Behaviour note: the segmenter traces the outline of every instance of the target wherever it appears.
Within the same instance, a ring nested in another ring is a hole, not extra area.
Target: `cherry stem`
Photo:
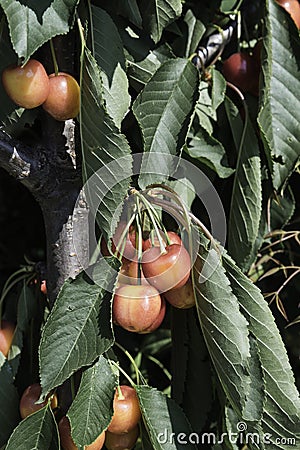
[[[130,361],[132,365],[134,368],[136,375],[136,380],[137,380],[136,384],[138,385],[140,384],[140,380],[141,378],[144,384],[145,382],[143,375],[140,372],[133,357],[132,356],[122,345],[117,342],[115,342],[114,345],[120,349],[127,357]]]
[[[162,254],[166,254],[166,249],[163,241],[159,232],[158,226],[156,225],[162,226],[160,221],[155,210],[149,201],[141,194],[137,191],[134,193],[140,198],[142,203],[145,205],[146,209],[154,228],[159,242],[159,246]]]
[[[241,34],[241,14],[239,10],[237,13],[237,38],[238,46],[237,51],[240,52],[240,48]]]
[[[135,385],[135,384],[131,378],[124,370],[124,369],[121,368],[120,365],[113,360],[109,359],[109,363],[117,368],[125,377],[129,382],[133,388]]]
[[[161,362],[156,358],[151,355],[144,354],[144,355],[147,359],[151,361],[159,367],[163,372],[169,380],[172,380],[172,376],[171,374]]]
[[[55,76],[58,76],[59,70],[56,55],[54,46],[53,41],[54,40],[50,39],[50,46],[51,52],[53,63],[54,68]]]
[[[101,253],[101,241],[103,238],[103,234],[101,234],[99,239],[98,240],[96,247],[94,250],[89,262],[89,265],[92,265],[96,263],[98,258]]]
[[[122,392],[120,385],[117,386],[118,395],[118,399],[120,400],[124,400],[125,398]]]
[[[136,223],[137,227],[136,232],[136,237],[138,252],[138,258],[137,265],[138,263],[137,270],[137,284],[139,285],[143,284],[141,282],[141,273],[142,273],[141,269],[142,249],[142,229],[140,221],[141,215],[140,206],[138,198],[135,199],[137,200],[136,204],[138,212],[136,219]]]
[[[165,200],[159,199],[153,197],[152,202],[162,207],[167,211],[174,215],[178,220],[181,223],[185,226],[187,226],[187,224],[185,224],[184,219],[182,216],[182,211],[180,206]],[[188,212],[188,214],[191,219],[195,224],[199,226],[204,234],[211,242],[215,250],[220,254],[221,254],[220,249],[217,243],[210,232],[200,220],[190,212]]]
[[[120,254],[120,258],[122,258],[122,254],[123,254],[126,243],[126,241],[130,226],[131,226],[137,215],[137,214],[136,210],[135,210],[128,221],[126,225],[126,226],[121,234],[120,238],[116,246],[116,251],[114,254],[115,257],[118,257],[118,253]],[[120,250],[120,244],[122,244],[121,251]]]

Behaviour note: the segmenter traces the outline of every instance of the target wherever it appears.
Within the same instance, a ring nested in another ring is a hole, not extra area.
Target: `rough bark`
[[[47,245],[47,289],[51,306],[53,304],[59,290],[67,278],[76,276],[83,266],[88,265],[88,210],[83,198],[76,204],[78,198],[81,194],[82,183],[80,157],[76,152],[80,147],[74,120],[59,123],[40,108],[37,119],[40,124],[40,136],[37,144],[25,145],[9,136],[4,131],[0,129],[0,167],[4,168],[8,173],[27,187],[39,203],[44,217]],[[77,71],[75,55],[77,42],[74,31],[67,40],[65,36],[56,38],[54,44],[56,48],[56,55],[60,69],[75,75]],[[49,74],[53,71],[53,64],[49,46],[46,44],[38,53],[38,57],[44,64]]]
[[[50,301],[52,305],[57,294],[64,281],[69,277],[74,277],[88,262],[88,210],[85,202],[81,195],[81,179],[80,168],[75,166],[74,141],[75,143],[74,129],[72,121],[68,121],[64,127],[59,124],[60,131],[54,139],[53,126],[49,125],[49,132],[52,131],[51,145],[47,148],[43,146],[32,148],[28,147],[6,135],[3,131],[0,131],[0,165],[11,175],[27,187],[40,204],[43,213],[47,240],[47,284]],[[78,197],[82,200],[76,204]]]

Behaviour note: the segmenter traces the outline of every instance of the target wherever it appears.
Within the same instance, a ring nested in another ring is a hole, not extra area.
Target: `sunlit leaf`
[[[278,189],[282,187],[294,169],[300,155],[300,130],[299,126],[300,118],[300,104],[299,100],[300,82],[299,72],[300,44],[299,33],[289,14],[273,0],[267,0],[267,11],[265,15],[266,31],[266,36],[264,40],[262,60],[263,82],[263,95],[258,119],[264,142],[265,150],[271,166],[274,187]]]
[[[114,340],[111,321],[111,301],[114,284],[118,273],[119,261],[114,258],[104,258],[96,264],[97,273],[93,277],[97,282],[92,281],[85,272],[80,273],[74,280],[67,280],[59,293],[54,306],[48,318],[43,330],[40,346],[40,369],[41,383],[44,396],[53,388],[62,383],[81,367],[89,365],[100,355],[110,348]]]
[[[0,0],[0,4],[5,12],[9,25],[11,38],[14,49],[20,58],[24,58],[25,63],[35,51],[51,38],[57,35],[66,34],[73,23],[73,18],[78,0],[53,0],[53,3],[48,0],[40,0],[37,2],[30,2],[30,7],[27,2],[21,2],[17,0]]]
[[[106,429],[110,422],[113,414],[112,404],[116,386],[118,381],[113,373],[109,364],[103,356],[100,356],[99,360],[91,367],[86,370],[83,374],[78,392],[67,414],[70,420],[72,432],[72,436],[75,443],[80,446],[88,445],[95,441],[101,432]]]

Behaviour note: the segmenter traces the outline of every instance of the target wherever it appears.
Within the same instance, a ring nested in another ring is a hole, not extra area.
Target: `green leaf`
[[[142,28],[142,19],[139,8],[137,2],[137,0],[116,0],[116,10],[117,14],[118,14],[128,19],[128,20],[139,28]]]
[[[0,32],[0,72],[2,72],[8,65],[12,64],[17,63],[17,57],[12,47],[9,36],[8,29],[5,22],[4,24],[3,22],[2,29]],[[2,83],[0,83],[0,102],[1,106],[0,111],[0,119],[2,122],[7,121],[7,117],[13,114],[15,110],[19,108],[8,96],[5,91]]]
[[[197,299],[197,309],[199,319],[208,350],[223,388],[234,409],[242,416],[247,403],[250,386],[249,366],[250,350],[247,322],[239,309],[238,301],[232,290],[228,279],[222,266],[220,254],[212,247],[208,252],[201,243],[199,257],[194,267],[194,276]]]
[[[32,414],[19,423],[19,425],[15,429],[8,442],[6,450],[26,449],[27,450],[59,450],[60,448],[58,433],[56,422],[49,403],[47,405],[33,414]]]
[[[189,450],[194,449],[197,447],[189,442],[189,436],[191,432],[190,426],[181,408],[171,399],[166,396],[161,392],[148,386],[135,386],[139,399],[143,420],[151,441],[154,450],[173,450],[184,449]],[[185,439],[185,443],[180,442],[180,439]],[[180,436],[178,441],[179,434]]]
[[[172,157],[178,153],[185,141],[190,117],[194,106],[198,80],[198,72],[189,60],[179,58],[165,62],[157,71],[134,102],[133,111],[140,125],[144,140],[144,150],[146,154],[143,159],[139,181],[140,188],[155,182],[161,182],[167,178],[174,169],[174,162]]]
[[[212,107],[215,111],[222,104],[225,98],[226,90],[226,81],[222,74],[217,70],[213,68],[211,72],[212,76],[212,88],[211,95]]]
[[[188,58],[195,52],[197,48],[201,38],[205,31],[205,27],[203,23],[195,17],[194,13],[189,9],[186,13],[184,18],[184,22],[188,28],[187,33],[188,33],[187,38],[185,56]]]
[[[162,35],[163,29],[181,15],[182,9],[182,4],[180,0],[142,0],[140,5],[140,9],[142,14],[143,20],[143,26],[146,31],[150,34],[155,43],[159,41]]]
[[[237,6],[238,2],[237,0],[222,0],[221,7],[221,11],[226,12],[234,11],[235,7]]]
[[[194,134],[191,134],[191,139],[188,144],[184,149],[192,158],[197,159],[200,163],[204,164],[217,173],[220,178],[227,178],[235,171],[229,165],[225,149],[221,142],[213,135],[216,122],[217,122],[217,109],[224,100],[226,85],[224,78],[217,70],[212,70],[213,82],[212,86],[205,81],[201,81],[199,88],[199,98],[196,104],[195,115],[199,122],[195,121]]]
[[[237,263],[244,271],[248,270],[253,261],[256,257],[256,240],[258,236],[260,223],[262,204],[262,188],[260,156],[260,150],[256,135],[249,118],[244,124],[240,118],[238,109],[227,98],[225,105],[235,144],[238,153],[232,193],[228,230],[228,251]]]
[[[193,431],[201,435],[202,430],[208,418],[208,414],[212,406],[213,398],[213,385],[211,365],[208,353],[194,308],[186,310],[181,310],[174,308],[172,310],[172,358],[173,362],[172,381],[172,397],[177,403],[181,405],[192,427]]]
[[[70,420],[73,440],[79,446],[88,445],[95,441],[101,432],[106,429],[110,422],[113,414],[113,410],[112,406],[115,389],[118,383],[117,377],[113,373],[109,364],[103,356],[100,356],[99,360],[91,367],[86,370],[83,374],[78,392],[67,414]]]
[[[300,139],[300,104],[299,100],[300,82],[299,74],[300,44],[299,33],[288,13],[274,1],[267,0],[267,12],[265,16],[266,30],[266,36],[264,40],[262,62],[263,80],[264,84],[263,95],[258,119],[264,142],[265,150],[271,166],[274,187],[279,190],[286,182],[296,165],[300,155],[299,143]]]
[[[240,422],[240,418],[238,416],[230,406],[231,405],[225,405],[224,423],[223,428],[225,429],[221,431],[227,432],[224,438],[224,443],[226,447],[226,450],[239,450],[239,446],[234,442],[230,442],[232,439],[229,441],[228,437],[234,433],[236,433],[238,429],[238,423]],[[222,448],[224,447],[220,446],[220,450],[224,449]],[[217,450],[214,447],[213,450]]]
[[[91,364],[97,357],[110,348],[114,340],[111,321],[111,301],[113,289],[120,263],[116,258],[104,258],[96,264],[92,278],[98,282],[92,281],[85,272],[80,273],[74,280],[70,279],[65,282],[58,296],[42,332],[39,355],[40,359],[40,373],[43,397],[55,387],[61,384],[81,367]]]
[[[206,81],[201,81],[199,88],[199,98],[196,105],[195,112],[199,119],[200,124],[211,136],[213,132],[213,126],[212,119],[215,123],[217,119],[216,110],[212,104],[212,97],[210,92],[211,90],[210,86]]]
[[[167,61],[171,58],[176,58],[168,44],[164,43],[153,50],[147,50],[147,56],[141,60],[139,57],[136,61],[132,56],[128,57],[128,74],[132,83],[136,89],[140,90],[142,88],[146,85],[154,74],[163,63]]]
[[[99,208],[98,223],[106,239],[112,236],[120,217],[121,211],[120,207],[128,191],[132,169],[132,160],[130,148],[124,135],[120,133],[107,111],[104,102],[101,72],[90,51],[86,49],[84,54],[83,71],[83,76],[81,88],[81,103],[80,122],[83,162],[83,173],[84,181],[90,180],[85,187],[85,191],[91,210]]]
[[[295,211],[295,199],[291,188],[288,186],[282,194],[278,194],[273,198],[271,202],[270,213],[271,230],[282,229],[289,221],[292,217]]]
[[[166,182],[166,185],[171,187],[178,195],[183,203],[184,203],[188,210],[190,210],[193,202],[196,196],[195,189],[194,185],[191,182],[188,178],[179,178],[179,179]]]
[[[243,417],[247,422],[251,422],[260,423],[263,413],[264,404],[265,400],[265,388],[264,379],[260,363],[259,350],[257,341],[251,334],[249,339],[250,345],[250,351],[251,355],[249,363],[250,377],[251,377],[250,388],[248,396],[248,401],[245,408],[243,412]]]
[[[130,97],[128,93],[128,81],[125,70],[125,58],[121,39],[116,26],[108,13],[100,8],[96,7],[92,7],[92,16],[95,58],[101,70],[101,74],[103,85],[103,96],[108,114],[114,121],[119,130],[122,121],[130,105]]]
[[[5,12],[9,26],[12,44],[19,58],[24,58],[24,64],[35,51],[51,38],[55,36],[68,33],[69,29],[73,22],[73,18],[78,0],[53,0],[49,6],[49,1],[41,0],[35,3],[31,2],[31,6],[28,6],[16,0],[0,0],[0,4]]]
[[[14,380],[9,363],[5,359],[0,351],[0,424],[1,422],[0,431],[0,446],[4,445],[7,441],[14,428],[16,427],[20,419],[19,414],[19,398],[17,390],[14,384]]]
[[[24,332],[27,330],[30,320],[36,315],[37,311],[37,299],[32,290],[24,282],[24,284],[20,293],[18,301],[18,309],[17,313],[18,321],[17,319],[18,327]]]
[[[221,178],[227,178],[234,173],[234,169],[232,169],[229,165],[226,153],[224,148],[222,144],[216,139],[208,134],[206,130],[200,128],[197,132],[189,142],[187,146],[184,146],[184,151],[193,158],[204,164],[213,170]]]
[[[264,433],[271,433],[272,448],[277,449],[287,449],[291,447],[278,444],[278,442],[283,442],[283,438],[295,438],[300,445],[300,402],[299,393],[295,385],[295,382],[286,351],[272,314],[267,303],[256,286],[237,268],[229,256],[226,255],[223,259],[224,266],[232,288],[234,293],[238,299],[243,314],[248,322],[249,331],[255,338],[258,351],[265,388],[265,399],[263,407],[262,427]]]

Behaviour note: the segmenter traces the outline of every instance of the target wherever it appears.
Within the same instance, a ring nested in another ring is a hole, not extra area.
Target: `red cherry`
[[[47,295],[47,291],[46,280],[42,280],[41,282],[40,289],[41,293],[45,295]]]
[[[142,268],[145,276],[150,284],[156,287],[159,291],[163,292],[178,288],[184,285],[189,278],[191,266],[191,262],[189,254],[183,245],[173,244],[166,246],[165,253],[161,253],[160,247],[152,247],[144,252],[142,258]]]
[[[75,78],[68,74],[60,71],[57,76],[54,74],[49,75],[49,94],[42,106],[52,117],[59,121],[64,121],[75,117],[79,114],[80,100],[80,88]]]
[[[195,300],[193,288],[191,279],[189,279],[185,285],[177,289],[171,290],[164,293],[164,296],[167,301],[174,307],[181,309],[187,309],[193,307],[195,304]]]
[[[106,431],[105,444],[107,450],[131,450],[134,446],[138,438],[139,434],[139,427],[137,426],[127,433],[123,434],[119,434],[111,433],[110,431]]]
[[[2,82],[5,90],[10,98],[18,105],[27,109],[32,109],[44,103],[48,96],[50,88],[49,83],[48,76],[43,66],[40,62],[33,59],[30,59],[23,67],[13,65],[6,68],[2,74]]]
[[[149,327],[143,331],[140,332],[140,334],[147,334],[151,333],[157,329],[158,329],[164,319],[166,311],[166,303],[164,299],[162,297],[161,299],[161,308],[159,314],[155,320],[150,327]]]
[[[300,6],[298,0],[292,0],[288,1],[284,0],[276,0],[277,3],[281,6],[289,13],[292,18],[298,29],[300,29]]]
[[[78,448],[75,444],[72,438],[71,434],[71,430],[69,420],[67,416],[63,416],[59,422],[58,426],[60,438],[60,442],[62,446],[63,450],[78,450]],[[85,450],[101,450],[104,444],[105,438],[105,432],[103,431],[93,443],[89,445],[84,447]]]
[[[254,58],[250,55],[246,53],[233,53],[228,59],[224,61],[223,66],[223,73],[226,80],[241,89],[242,92],[249,92],[255,89],[258,83],[259,71],[258,66]]]
[[[127,433],[134,429],[137,425],[141,417],[141,413],[138,398],[135,390],[129,386],[123,385],[116,389],[113,404],[113,409],[114,411],[112,419],[107,429],[110,432],[116,434],[122,434]]]
[[[4,320],[1,321],[0,336],[0,350],[3,354],[6,358],[7,357],[13,340],[15,329],[15,325],[12,323],[8,321]]]
[[[112,241],[112,253],[115,253],[117,249],[119,253],[122,252],[122,257],[131,260],[137,255],[136,244],[136,233],[134,228],[130,227],[126,237],[125,245],[124,246],[123,233],[127,226],[126,222],[120,222],[113,236]],[[104,240],[102,255],[107,256],[106,253],[110,254],[107,245]],[[102,251],[102,244],[101,249]],[[122,242],[121,240],[122,237]]]
[[[20,402],[19,408],[22,419],[39,410],[47,404],[47,400],[41,403],[35,403],[39,400],[41,392],[41,388],[40,384],[36,383],[29,386],[26,389],[23,393]],[[51,401],[51,408],[53,409],[57,408],[58,403],[56,394],[53,394]]]
[[[140,333],[148,332],[149,329],[153,330],[153,325],[157,323],[157,319],[161,313],[162,304],[162,300],[157,290],[152,286],[148,285],[123,285],[117,289],[114,296],[112,309],[113,311],[113,319],[114,323],[129,331]]]

